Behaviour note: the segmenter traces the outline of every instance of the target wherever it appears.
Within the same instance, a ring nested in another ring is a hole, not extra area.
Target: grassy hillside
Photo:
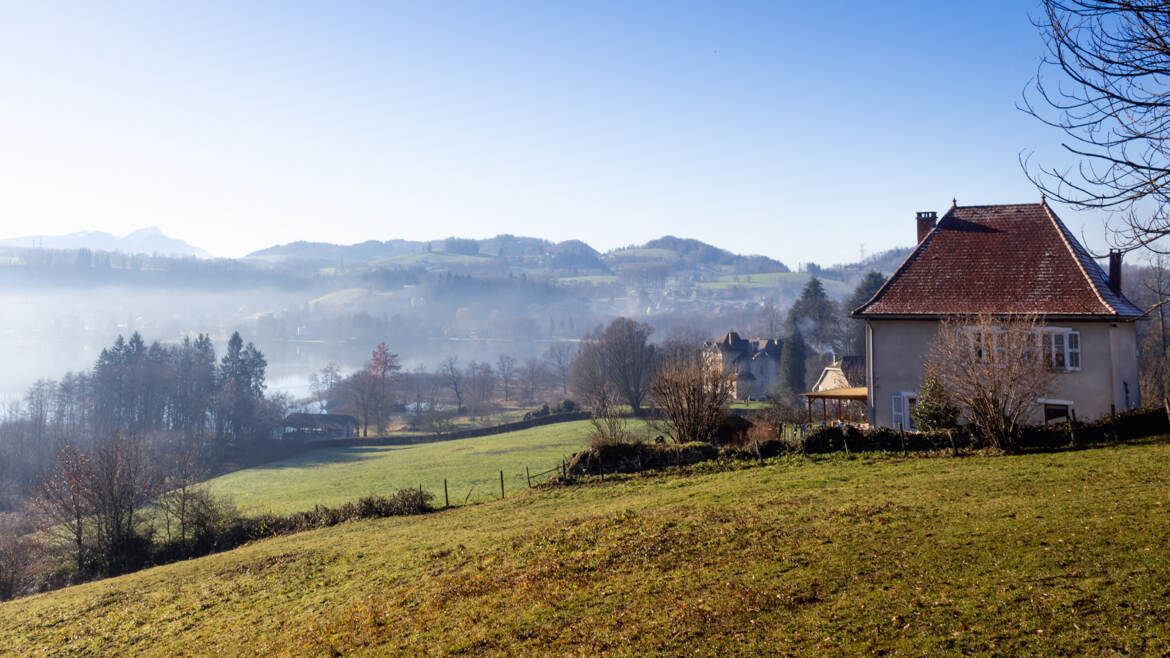
[[[557,466],[561,459],[585,447],[590,429],[588,420],[544,426],[499,435],[408,446],[352,447],[313,450],[293,458],[225,475],[211,481],[212,491],[229,497],[246,512],[269,511],[283,514],[312,508],[314,504],[336,505],[370,494],[388,495],[401,488],[422,486],[442,503],[443,479],[447,479],[451,503],[462,503],[471,491],[470,501],[499,498],[499,470],[505,471],[505,494],[526,489],[525,465],[533,474]]]
[[[53,654],[264,654],[279,655],[443,653],[800,654],[850,655],[864,652],[1045,654],[1162,653],[1170,652],[1169,558],[1170,444],[1161,442],[1084,451],[992,458],[780,460],[743,470],[636,478],[542,491],[420,517],[368,521],[254,543],[238,550],[0,605],[0,645],[13,652]]]
[[[779,289],[792,296],[797,296],[811,277],[809,273],[797,272],[781,273],[745,274],[738,275],[728,274],[722,275],[715,281],[699,283],[697,287],[713,289],[725,289],[739,286],[748,289]],[[843,282],[821,277],[821,281],[827,294],[833,298],[844,298],[853,292],[853,287]]]

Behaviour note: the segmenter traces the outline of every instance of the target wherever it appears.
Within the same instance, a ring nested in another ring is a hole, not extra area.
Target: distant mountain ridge
[[[0,246],[67,250],[72,249],[85,249],[133,254],[160,255],[185,257],[212,258],[212,254],[202,249],[189,244],[182,240],[165,236],[158,227],[148,227],[135,231],[120,238],[109,233],[98,231],[87,231],[55,236],[40,235],[28,236],[0,240]]]
[[[349,245],[300,241],[271,247],[248,254],[245,258],[270,262],[304,261],[309,262],[382,265],[410,263],[415,266],[431,257],[437,264],[443,255],[482,259],[484,264],[505,262],[517,266],[536,266],[552,270],[610,274],[635,264],[687,267],[727,267],[743,273],[790,272],[789,268],[780,261],[757,255],[743,256],[697,240],[665,236],[640,245],[621,248],[602,253],[581,240],[568,240],[558,243],[538,238],[505,235],[479,240],[455,238],[427,241],[388,240],[384,242],[370,241]]]

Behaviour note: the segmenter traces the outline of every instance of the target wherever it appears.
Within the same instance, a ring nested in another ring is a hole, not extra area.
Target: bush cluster
[[[369,496],[334,507],[318,506],[311,510],[285,515],[269,514],[251,517],[244,517],[225,507],[221,507],[218,514],[208,517],[209,522],[195,529],[190,540],[186,542],[175,540],[154,544],[153,563],[158,564],[229,550],[253,540],[332,526],[355,520],[421,514],[432,510],[430,503],[432,495],[417,489],[402,489],[390,496]]]
[[[763,459],[789,453],[823,454],[839,452],[938,452],[985,448],[978,437],[965,427],[927,432],[906,432],[904,438],[900,432],[889,428],[859,429],[853,425],[819,426],[804,432],[784,432],[784,439],[758,432],[750,432],[751,441],[741,445],[725,445],[721,448],[707,443],[690,443],[679,446],[659,443],[623,443],[596,445],[573,456],[568,465],[570,475],[597,475],[615,473],[634,473],[696,464],[720,458],[740,460]],[[1077,423],[1071,432],[1068,423],[1046,426],[1026,427],[1021,443],[1023,449],[1049,449],[1114,441],[1131,440],[1170,432],[1170,423],[1163,409],[1144,409],[1124,412],[1089,423]]]
[[[197,519],[191,523],[187,537],[153,541],[152,533],[136,534],[119,549],[125,572],[230,550],[254,540],[332,526],[348,521],[420,514],[432,511],[431,494],[415,489],[403,489],[390,496],[369,496],[335,507],[317,506],[312,510],[286,515],[265,515],[254,517],[243,517],[222,500],[211,501]],[[63,587],[100,571],[77,573],[77,568],[66,561],[51,558],[55,551],[51,545],[36,540],[30,528],[12,528],[10,521],[0,516],[0,600]]]
[[[616,473],[635,473],[650,470],[660,470],[669,467],[691,465],[717,458],[719,454],[719,449],[708,443],[665,444],[657,443],[610,443],[597,445],[573,456],[568,465],[569,474],[582,475]]]
[[[573,399],[565,399],[558,405],[551,407],[548,403],[543,404],[540,408],[530,412],[525,413],[522,420],[531,420],[535,418],[541,418],[557,414],[573,413],[580,410],[579,406]]]
[[[1132,410],[1101,418],[1092,422],[1079,422],[1072,428],[1069,423],[1024,427],[1019,445],[1021,449],[1051,449],[1077,444],[1089,444],[1133,439],[1170,432],[1170,423],[1164,410],[1155,408]],[[860,430],[852,426],[825,426],[814,428],[792,443],[793,450],[812,453],[885,451],[903,451],[900,432],[887,428],[875,428]],[[937,430],[929,432],[907,432],[905,449],[909,451],[925,451],[951,449],[986,448],[979,436],[971,433],[967,426],[949,430]]]

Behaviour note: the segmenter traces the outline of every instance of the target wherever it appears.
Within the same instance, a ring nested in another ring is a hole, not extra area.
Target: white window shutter
[[[1081,355],[1079,331],[1070,331],[1067,336],[1066,341],[1066,345],[1068,353],[1067,360],[1067,367],[1070,369],[1081,369]]]

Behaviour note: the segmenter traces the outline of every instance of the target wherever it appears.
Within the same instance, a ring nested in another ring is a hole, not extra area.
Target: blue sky
[[[413,3],[179,2],[106,3],[8,2],[0,9],[0,237],[94,230],[123,234],[150,224],[224,257],[299,239],[345,243],[396,238],[485,237],[501,233],[586,241],[603,250],[669,234],[697,238],[737,252],[767,254],[792,265],[811,259],[826,265],[913,241],[915,210],[945,210],[953,196],[962,204],[1038,201],[1018,162],[1021,151],[1033,150],[1047,163],[1060,163],[1060,135],[1015,108],[1043,52],[1027,2],[752,3],[428,2]],[[1100,217],[1062,210],[1065,221],[1097,249],[1103,245]]]

